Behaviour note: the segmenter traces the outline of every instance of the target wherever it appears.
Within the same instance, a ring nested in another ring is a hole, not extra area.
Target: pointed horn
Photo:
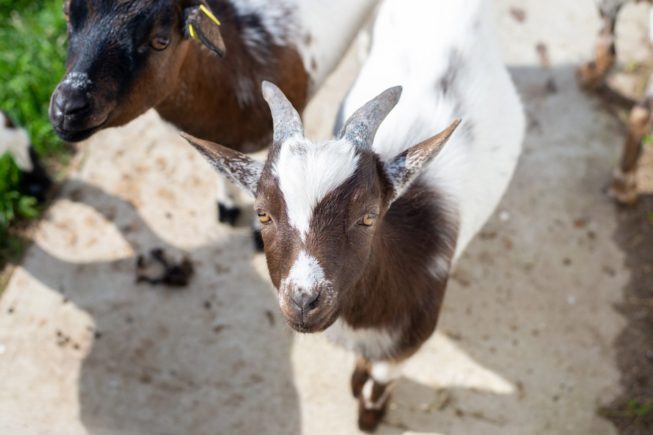
[[[290,137],[297,135],[304,137],[303,126],[299,115],[290,102],[279,88],[271,82],[262,81],[262,93],[270,108],[273,121],[273,134],[274,144],[280,144]]]
[[[365,149],[371,147],[376,133],[381,123],[395,106],[398,102],[402,92],[402,86],[396,86],[386,90],[368,102],[351,115],[339,134],[339,138],[344,138],[355,144],[356,148]]]

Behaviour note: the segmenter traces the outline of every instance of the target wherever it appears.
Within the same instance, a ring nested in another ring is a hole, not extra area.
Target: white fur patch
[[[29,153],[30,141],[27,133],[24,129],[18,128],[9,128],[5,127],[6,118],[4,113],[0,112],[0,156],[7,152],[11,154],[17,165],[22,171],[29,172],[34,168]]]
[[[239,76],[236,80],[235,86],[237,90],[236,95],[239,107],[244,108],[250,106],[256,102],[256,93],[257,89],[253,81],[249,78],[244,76]]]
[[[391,393],[393,385],[387,385],[381,396],[375,401],[372,400],[373,389],[374,385],[374,379],[368,379],[364,385],[362,390],[362,394],[364,402],[364,408],[370,410],[378,410],[382,409],[385,403],[388,399]]]
[[[451,266],[451,260],[448,256],[440,255],[433,260],[429,269],[432,275],[436,278],[442,280],[448,277]]]
[[[387,384],[393,381],[399,377],[401,373],[401,364],[393,363],[386,361],[380,361],[378,362],[372,362],[371,373],[372,378],[377,382],[383,384]]]
[[[311,84],[310,93],[318,89],[323,82],[338,64],[360,29],[378,2],[378,0],[293,0],[300,27],[299,38],[295,43],[299,50],[306,70],[311,78]]]
[[[288,0],[277,0],[273,2],[266,0],[237,0],[233,3],[240,16],[254,15],[260,18],[261,27],[246,24],[242,26],[241,33],[242,40],[256,60],[261,64],[269,63],[271,58],[270,43],[279,46],[286,46],[297,39],[298,27],[294,4]]]
[[[289,286],[295,287],[295,291],[306,292],[315,287],[326,283],[326,278],[324,272],[317,259],[303,251],[301,251],[290,270],[288,275],[282,284],[282,287]]]
[[[401,331],[391,331],[383,329],[371,328],[361,328],[355,329],[350,327],[347,323],[339,318],[335,323],[326,330],[327,337],[335,344],[373,361],[386,359],[392,353],[395,348]]]
[[[354,146],[346,140],[333,141],[320,144],[313,144],[306,140],[298,138],[292,138],[282,145],[279,155],[273,166],[273,172],[277,179],[286,204],[290,224],[299,231],[302,241],[306,238],[315,206],[330,192],[337,188],[354,174],[358,163],[358,156]]]
[[[310,95],[318,89],[327,77],[339,63],[364,21],[378,2],[378,0],[329,0],[236,0],[232,2],[240,16],[252,14],[258,16],[262,26],[271,37],[271,43],[280,46],[292,46],[298,49],[305,68],[311,79]],[[254,57],[261,63],[268,62],[270,54],[267,45],[267,35],[257,27],[244,26],[242,30],[242,39]]]

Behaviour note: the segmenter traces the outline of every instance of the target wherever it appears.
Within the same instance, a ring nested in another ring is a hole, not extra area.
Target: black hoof
[[[33,165],[32,172],[22,172],[19,187],[20,191],[27,195],[35,198],[39,203],[43,203],[46,199],[49,191],[53,184],[53,182],[41,164],[39,159],[31,146],[29,149],[29,155]]]
[[[37,175],[33,172],[23,173],[19,188],[21,192],[36,199],[38,203],[42,203],[46,200],[48,192],[52,185],[52,181],[48,178]]]
[[[264,245],[261,233],[261,231],[257,229],[253,229],[253,239],[255,247],[256,252],[263,252],[264,250]]]
[[[218,218],[219,222],[228,224],[231,226],[235,226],[238,218],[241,212],[240,208],[236,207],[228,207],[218,201]]]

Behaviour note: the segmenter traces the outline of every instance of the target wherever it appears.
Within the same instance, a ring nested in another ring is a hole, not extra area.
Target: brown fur
[[[364,385],[370,377],[370,368],[369,361],[361,357],[357,357],[353,374],[352,372],[351,383],[352,394],[355,398],[359,398],[361,394]]]
[[[442,199],[435,193],[416,181],[408,191],[394,202],[383,219],[373,241],[372,254],[368,267],[360,278],[342,311],[342,317],[352,328],[388,328],[403,331],[393,355],[388,356],[395,360],[401,360],[411,356],[434,331],[447,282],[447,276],[435,277],[430,272],[430,266],[438,255],[450,262],[453,255],[457,233],[456,225],[444,212],[441,207]]]
[[[244,152],[256,151],[270,144],[272,124],[269,110],[259,91],[261,80],[270,80],[280,87],[300,113],[308,101],[308,77],[299,54],[294,48],[273,46],[271,53],[272,64],[260,65],[247,50],[231,21],[236,19],[227,15],[220,15],[223,22],[221,29],[228,52],[222,60],[195,41],[184,41],[184,48],[187,52],[182,63],[178,80],[172,86],[172,92],[155,107],[162,117],[187,132]],[[245,109],[239,105],[237,94],[239,80],[249,80],[255,103]]]
[[[366,432],[372,432],[376,430],[386,413],[389,401],[389,395],[386,395],[385,399],[381,402],[382,399],[388,388],[390,388],[390,384],[382,384],[372,380],[372,393],[371,398],[366,399],[362,395],[358,398],[359,402],[358,423],[359,429]],[[376,405],[372,408],[368,408],[366,405],[366,400],[367,400]]]

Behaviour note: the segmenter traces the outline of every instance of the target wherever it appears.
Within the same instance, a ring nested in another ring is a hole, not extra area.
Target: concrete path
[[[353,357],[329,344],[322,336],[295,336],[282,321],[262,256],[254,254],[246,222],[235,230],[215,223],[213,171],[152,112],[126,127],[100,133],[86,144],[60,196],[38,227],[33,245],[0,299],[0,434],[355,434],[355,404],[347,388]],[[512,185],[499,210],[463,256],[450,285],[438,332],[408,364],[380,433],[515,434],[612,434],[613,426],[596,415],[596,409],[620,394],[612,342],[625,324],[614,308],[629,277],[623,254],[612,239],[617,225],[613,204],[601,194],[617,156],[621,125],[595,100],[579,92],[574,81],[574,66],[589,55],[599,23],[592,0],[499,0],[496,11],[506,60],[526,105],[529,123],[524,153]],[[197,271],[186,290],[135,284],[135,257],[160,246],[172,257],[190,256]],[[308,136],[327,137],[338,101],[356,72],[356,49],[306,112]]]

